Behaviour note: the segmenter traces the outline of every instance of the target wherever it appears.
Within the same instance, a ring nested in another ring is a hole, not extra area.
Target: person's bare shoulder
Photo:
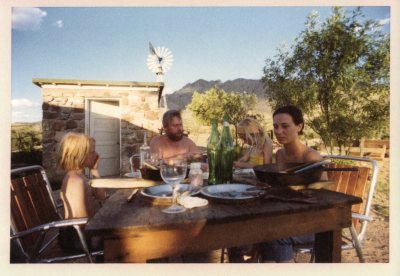
[[[82,177],[75,174],[73,175],[69,175],[66,180],[65,185],[66,183],[66,188],[67,192],[71,193],[75,193],[84,190],[85,186],[85,181]]]
[[[165,141],[164,143],[165,137],[162,135],[158,136],[157,136],[152,139],[149,145],[150,147],[150,151],[153,152],[158,152],[164,147]]]
[[[183,139],[184,143],[187,145],[192,146],[196,146],[196,145],[193,140],[192,140],[188,137],[184,136]]]
[[[150,146],[155,145],[157,145],[160,141],[162,137],[161,135],[157,136],[156,136],[152,138],[150,142]]]
[[[322,160],[322,158],[321,154],[317,151],[309,147],[305,154],[304,159],[305,162],[317,162]]]

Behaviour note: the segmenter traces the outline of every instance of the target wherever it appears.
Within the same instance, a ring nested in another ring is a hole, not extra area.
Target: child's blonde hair
[[[80,133],[74,133],[72,132],[65,135],[62,140],[60,146],[58,158],[58,165],[63,169],[68,171],[71,170],[77,170],[83,168],[83,164],[89,152],[91,147],[94,143],[94,139],[87,135]]]
[[[262,150],[267,139],[268,139],[261,125],[255,120],[251,118],[245,118],[238,123],[237,128],[238,134],[241,134],[245,136],[246,140],[250,142],[250,145],[252,148]]]

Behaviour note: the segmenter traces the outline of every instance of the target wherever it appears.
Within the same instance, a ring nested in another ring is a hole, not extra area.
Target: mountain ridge
[[[176,109],[181,110],[185,108],[191,102],[193,93],[196,91],[202,93],[210,89],[215,86],[227,92],[237,92],[241,93],[246,92],[251,94],[255,94],[259,99],[265,98],[265,91],[262,83],[260,80],[239,78],[232,80],[228,80],[224,82],[220,80],[213,80],[209,81],[202,79],[197,80],[192,83],[188,83],[178,90],[170,94],[166,95],[166,100],[168,109]]]

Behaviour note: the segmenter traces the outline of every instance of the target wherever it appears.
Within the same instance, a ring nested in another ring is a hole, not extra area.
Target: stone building
[[[64,172],[57,167],[57,151],[62,137],[69,132],[76,132],[83,133],[93,136],[96,140],[96,149],[100,156],[99,171],[102,176],[115,176],[122,175],[130,170],[129,161],[130,156],[139,152],[139,148],[143,143],[144,132],[146,131],[149,139],[160,131],[162,114],[165,110],[160,105],[161,94],[164,87],[162,82],[97,81],[85,80],[41,79],[33,79],[33,83],[41,88],[43,117],[42,123],[43,133],[43,165],[47,172],[51,181],[61,181]]]

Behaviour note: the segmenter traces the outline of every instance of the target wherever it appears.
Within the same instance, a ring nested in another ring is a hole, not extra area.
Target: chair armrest
[[[84,225],[88,222],[88,218],[78,218],[76,219],[70,219],[66,220],[54,221],[49,223],[43,224],[37,226],[17,233],[10,236],[10,239],[20,238],[20,237],[36,232],[46,230],[53,228],[58,228],[76,225]]]
[[[361,220],[366,221],[373,221],[373,218],[369,216],[363,215],[356,213],[352,212],[352,218]]]

